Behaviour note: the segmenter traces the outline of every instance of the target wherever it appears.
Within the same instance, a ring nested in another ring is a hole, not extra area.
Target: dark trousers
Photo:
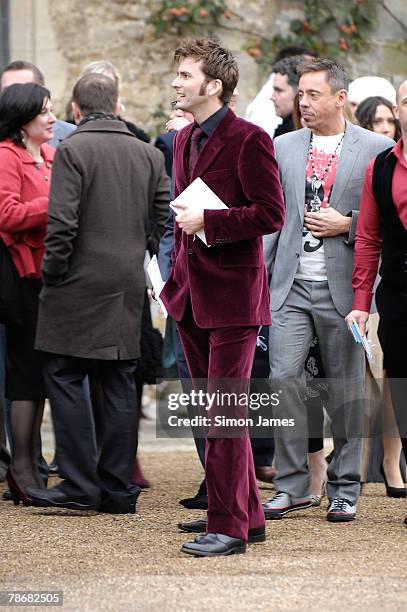
[[[380,318],[378,330],[378,335],[383,352],[384,368],[389,379],[391,397],[405,457],[407,460],[407,358],[406,354],[407,340],[407,291],[402,291],[391,287],[382,280],[376,291],[376,303]]]
[[[264,517],[256,481],[252,451],[248,434],[235,437],[216,437],[215,428],[211,427],[206,440],[205,473],[208,495],[207,533],[219,533],[247,540],[249,528],[259,527],[264,524]],[[199,328],[195,323],[189,302],[183,320],[177,324],[187,363],[196,389],[200,391],[205,378],[207,393],[216,392],[219,381],[232,381],[232,390],[238,393],[243,390],[247,393],[257,336],[258,327],[237,327],[210,329]],[[211,418],[215,417],[212,408],[207,414]],[[231,416],[237,412],[232,409]]]
[[[137,398],[134,376],[137,360],[109,361],[86,359],[46,353],[45,357],[44,374],[47,392],[51,402],[58,458],[59,472],[63,480],[61,487],[67,494],[93,504],[110,503],[124,510],[135,501],[135,489],[129,485],[132,466],[136,450],[137,406]],[[99,451],[96,444],[95,425],[90,402],[90,397],[84,382],[86,376],[95,377],[100,381],[103,403],[101,421],[102,427]]]
[[[175,329],[174,337],[174,352],[183,392],[188,393],[192,390],[192,385],[190,377],[190,373],[188,367],[182,347],[179,337],[178,329]],[[201,437],[192,427],[192,431],[197,452],[202,466],[204,467],[205,463],[205,438]],[[187,408],[190,418],[194,416],[189,404]],[[171,320],[172,323],[175,327],[175,321]]]
[[[262,326],[258,333],[258,339],[255,350],[251,374],[250,393],[270,393],[269,376],[270,371],[269,362],[269,326]],[[259,438],[251,436],[251,444],[255,466],[272,466],[274,455],[274,438],[268,434]]]

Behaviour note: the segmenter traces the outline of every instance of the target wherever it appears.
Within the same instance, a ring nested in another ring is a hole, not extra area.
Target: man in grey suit
[[[286,203],[286,222],[282,230],[268,240],[266,258],[272,261],[271,297],[272,321],[270,336],[270,362],[272,383],[280,393],[280,403],[273,416],[294,419],[295,427],[275,428],[275,450],[277,495],[263,504],[266,518],[279,519],[289,512],[309,507],[307,452],[309,434],[304,399],[305,383],[304,364],[313,336],[318,338],[324,370],[329,381],[329,413],[334,441],[334,455],[328,469],[327,493],[329,498],[327,520],[336,522],[354,520],[356,511],[356,503],[360,490],[360,468],[365,364],[363,350],[354,341],[343,320],[352,305],[353,244],[364,172],[368,161],[391,144],[392,140],[344,121],[343,110],[347,97],[348,78],[340,63],[324,59],[314,59],[300,65],[299,97],[302,120],[307,127],[281,136],[275,140],[276,151]]]

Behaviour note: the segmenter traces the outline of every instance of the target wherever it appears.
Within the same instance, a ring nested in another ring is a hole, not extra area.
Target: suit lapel
[[[334,183],[330,202],[330,206],[339,210],[341,201],[342,195],[350,178],[352,175],[352,171],[360,150],[359,138],[351,123],[347,122],[346,131],[336,171]]]
[[[226,144],[227,134],[231,125],[236,118],[235,114],[229,108],[228,111],[217,127],[214,129],[199,156],[191,178],[191,181],[202,175],[205,171],[212,163],[219,154]]]
[[[308,156],[308,152],[311,133],[309,129],[306,128],[297,133],[301,138],[300,143],[295,143],[295,148],[293,152],[293,183],[295,186],[296,196],[301,222],[303,223],[304,218],[305,198],[305,192],[306,172]]]
[[[189,149],[188,144],[193,126],[193,123],[192,123],[176,133],[174,145],[173,172],[178,188],[176,196],[177,195],[186,188],[189,183]]]

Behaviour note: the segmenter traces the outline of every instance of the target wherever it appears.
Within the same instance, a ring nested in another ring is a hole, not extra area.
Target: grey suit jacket
[[[352,281],[353,263],[353,246],[360,198],[366,166],[371,159],[394,143],[391,139],[347,122],[347,126],[332,193],[330,205],[344,215],[352,216],[352,222],[349,234],[324,238],[324,248],[329,288],[335,307],[341,315],[346,316],[351,309],[353,297]],[[307,127],[300,130],[282,135],[275,140],[276,153],[286,204],[286,222],[281,231],[265,239],[265,258],[272,270],[271,289],[271,311],[281,308],[292,286],[298,266],[302,243],[305,197],[305,173],[311,132]]]

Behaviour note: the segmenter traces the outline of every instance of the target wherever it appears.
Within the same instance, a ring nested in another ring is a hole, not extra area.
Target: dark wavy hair
[[[44,105],[44,99],[50,99],[50,93],[48,89],[35,83],[27,83],[23,84],[14,84],[4,89],[0,96],[0,142],[9,139],[19,146],[24,147],[22,131],[22,127],[28,123],[40,114]]]
[[[198,38],[196,39],[186,39],[181,42],[179,47],[175,50],[174,57],[175,61],[179,62],[183,59],[190,57],[198,61],[202,61],[202,71],[205,76],[205,84],[212,80],[219,79],[222,83],[222,91],[219,97],[223,104],[228,104],[238,83],[239,77],[239,71],[237,63],[231,52],[227,48],[222,46],[219,41],[209,38]]]
[[[401,135],[400,125],[395,116],[392,103],[387,99],[381,96],[370,96],[360,103],[355,113],[356,118],[360,126],[366,129],[373,131],[373,127],[377,109],[378,106],[382,105],[391,110],[395,123],[395,127],[396,131],[394,140],[398,140]]]

